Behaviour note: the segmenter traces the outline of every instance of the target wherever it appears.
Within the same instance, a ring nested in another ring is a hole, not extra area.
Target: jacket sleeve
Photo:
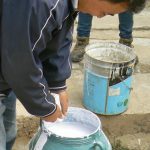
[[[54,37],[47,43],[45,51],[41,52],[40,55],[40,59],[42,60],[43,72],[44,75],[48,83],[50,91],[57,92],[58,90],[62,90],[66,89],[66,79],[70,77],[71,73],[70,53],[70,50],[72,42],[72,38],[73,24],[75,17],[72,16],[70,12],[70,8],[66,7],[64,7],[64,4],[68,2],[66,1],[61,1],[62,4],[55,8],[55,19],[58,24],[57,30],[54,31],[52,35]],[[60,9],[63,13],[64,11],[64,15],[61,15],[60,13]],[[63,11],[61,10],[64,9]]]
[[[2,32],[2,45],[1,60],[2,72],[5,79],[8,84],[13,90],[18,98],[24,106],[28,112],[34,115],[42,117],[49,115],[55,112],[56,108],[55,101],[53,97],[49,92],[48,84],[43,74],[43,68],[40,60],[38,56],[38,51],[37,49],[33,51],[33,41],[34,41],[33,37],[38,37],[34,33],[38,35],[41,33],[39,32],[35,32],[36,30],[35,28],[33,33],[32,30],[34,28],[28,28],[31,23],[30,18],[32,14],[36,20],[35,12],[31,13],[32,9],[29,7],[31,7],[28,3],[28,1],[19,1],[15,3],[17,1],[11,1],[12,4],[5,5],[3,9]],[[42,28],[43,24],[42,23],[45,18],[46,21],[49,10],[48,9],[46,13],[37,14],[37,16],[41,18],[42,22],[35,22],[32,20],[38,31]],[[54,24],[52,19],[51,27],[50,25],[49,33],[53,30]],[[25,4],[19,4],[24,3]]]
[[[42,62],[43,66],[44,76],[45,76],[49,86],[50,91],[55,92],[60,91],[58,90],[63,90],[67,88],[66,85],[66,79],[70,77],[71,73],[70,53],[70,49],[72,41],[72,29],[69,29],[67,31],[66,28],[61,30],[55,38],[58,41],[53,41],[52,39],[51,43],[58,43],[59,44],[51,45],[49,48],[48,46],[49,51],[52,46],[55,50],[57,52],[52,54],[53,57],[51,57],[47,59]],[[66,30],[66,35],[65,38],[60,38],[62,39],[56,38],[57,37],[61,37],[62,31],[64,31]],[[66,25],[64,24],[63,24],[64,26]]]
[[[12,47],[13,43],[9,44],[8,48],[5,44],[5,48],[3,48],[4,51],[2,60],[3,74],[5,79],[13,90],[18,98],[20,100],[27,110],[30,113],[37,116],[46,116],[51,114],[55,111],[56,107],[54,98],[50,95],[47,83],[43,75],[42,67],[39,60],[35,60],[30,48],[26,46],[28,45],[25,40],[21,42],[19,39],[16,41],[20,43],[16,45],[21,45],[19,50],[18,46]],[[25,46],[21,46],[22,44]]]

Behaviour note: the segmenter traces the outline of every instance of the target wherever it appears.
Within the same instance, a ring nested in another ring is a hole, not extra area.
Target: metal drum
[[[121,44],[115,43],[95,43],[86,47],[86,51],[84,59],[84,87],[83,92],[84,94],[83,99],[83,103],[86,108],[96,113],[106,115],[112,115],[119,114],[127,110],[129,102],[129,98],[131,90],[132,75],[136,58],[135,54],[131,48]]]
[[[29,150],[112,150],[111,146],[107,138],[101,128],[101,123],[99,119],[96,115],[89,111],[84,109],[72,107],[70,107],[67,115],[63,120],[52,123],[43,122],[41,127],[31,141],[30,140]]]

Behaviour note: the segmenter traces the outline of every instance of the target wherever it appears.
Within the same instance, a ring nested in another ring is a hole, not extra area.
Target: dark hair
[[[143,10],[146,4],[146,1],[148,0],[108,0],[114,3],[124,2],[128,2],[129,6],[128,10],[132,12],[137,13]]]

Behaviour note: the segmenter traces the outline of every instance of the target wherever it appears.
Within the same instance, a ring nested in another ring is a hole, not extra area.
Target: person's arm
[[[52,39],[52,33],[58,26],[54,16],[51,10],[60,11],[60,7],[63,8],[64,5],[62,1],[48,1],[50,2],[42,1],[34,1],[33,6],[27,1],[20,1],[20,3],[11,3],[4,8],[3,9],[2,34],[2,69],[3,75],[8,84],[12,88],[16,95],[25,107],[28,112],[43,119],[51,120],[51,116],[55,121],[57,117],[61,117],[63,111],[64,115],[66,112],[65,105],[67,109],[67,100],[68,100],[66,92],[63,92],[58,89],[59,93],[62,107],[62,113],[58,108],[56,106],[54,97],[50,94],[49,89],[49,84],[45,78],[45,73],[43,76],[43,65],[40,58],[39,59],[39,54],[45,49],[48,41]],[[52,78],[49,80],[56,82],[58,86],[65,82],[66,76],[63,81]],[[57,78],[60,74],[51,70],[50,74],[54,73]],[[62,93],[66,96],[61,97]],[[56,6],[59,6],[59,8],[56,9]]]
[[[18,98],[24,106],[28,112],[36,116],[45,117],[51,115],[55,113],[57,109],[54,97],[50,94],[48,85],[43,75],[43,68],[40,60],[37,54],[44,48],[45,44],[44,38],[40,40],[40,45],[42,41],[42,46],[38,45],[33,51],[33,45],[39,37],[41,30],[50,14],[49,13],[49,9],[44,7],[47,6],[43,2],[39,5],[35,5],[36,9],[31,9],[31,4],[26,1],[21,1],[18,3],[12,2],[8,2],[3,9],[3,14],[1,28],[1,61],[2,73],[5,80],[15,93]],[[56,25],[53,18],[49,21],[49,33],[47,38],[51,38],[51,34]],[[40,5],[40,9],[39,8]]]
[[[17,39],[18,44],[14,45],[13,39],[12,43],[10,42],[9,46],[3,52],[2,64],[3,70],[3,74],[5,79],[13,90],[18,98],[22,103],[24,105],[28,112],[34,115],[42,117],[47,116],[53,114],[56,110],[56,106],[54,98],[52,95],[50,95],[49,89],[46,81],[43,75],[42,66],[39,60],[35,60],[35,58],[31,50],[28,46],[28,44],[25,44],[26,40],[21,41]]]
[[[70,56],[69,58],[70,53],[70,49],[72,41],[72,24],[66,27],[67,21],[66,19],[66,21],[63,25],[63,26],[62,30],[58,32],[54,39],[56,40],[51,40],[49,44],[47,44],[51,46],[46,48],[50,51],[55,50],[55,53],[52,54],[53,57],[47,58],[48,54],[46,53],[41,53],[41,55],[40,56],[43,61],[43,71],[44,75],[46,78],[49,88],[49,89],[51,92],[59,94],[61,106],[62,108],[62,113],[65,115],[67,111],[68,107],[68,98],[66,90],[67,86],[66,85],[66,80],[69,76],[70,78],[71,71]],[[62,38],[62,36],[66,31],[65,38]]]

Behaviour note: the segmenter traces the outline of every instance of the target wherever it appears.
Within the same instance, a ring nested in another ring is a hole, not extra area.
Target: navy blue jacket
[[[4,93],[10,89],[12,89],[15,93],[18,98],[25,107],[29,113],[38,116],[46,116],[51,114],[56,111],[56,106],[54,98],[50,94],[49,90],[52,91],[61,90],[66,88],[65,80],[69,77],[71,72],[70,57],[70,49],[72,41],[72,27],[76,14],[72,5],[71,0],[5,0],[1,1],[0,5],[1,10],[0,19],[0,65],[0,92]]]

